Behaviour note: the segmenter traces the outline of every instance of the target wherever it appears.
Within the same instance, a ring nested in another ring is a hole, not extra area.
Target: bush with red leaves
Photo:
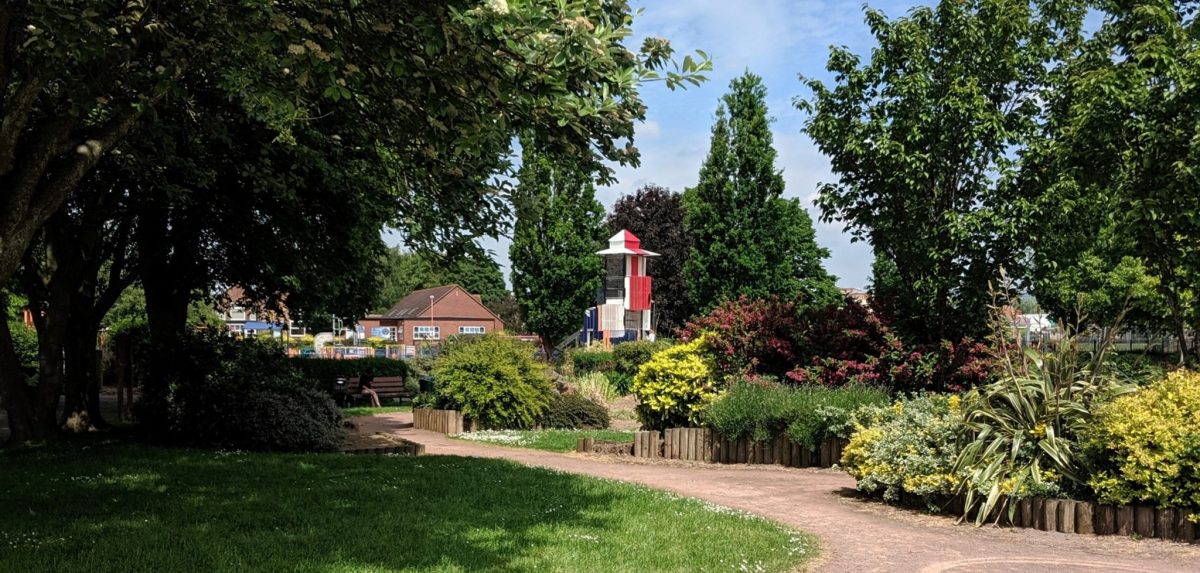
[[[707,331],[715,371],[720,379],[772,377],[785,382],[840,386],[854,383],[886,386],[895,390],[957,390],[986,382],[991,367],[990,350],[986,345],[966,339],[957,343],[945,341],[934,347],[914,347],[906,345],[877,314],[850,298],[839,305],[813,309],[801,309],[795,303],[774,298],[758,300],[743,298],[722,303],[707,315],[691,320],[679,333],[685,341]]]

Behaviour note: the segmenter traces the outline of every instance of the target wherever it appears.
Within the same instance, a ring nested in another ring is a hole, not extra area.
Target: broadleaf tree
[[[586,309],[595,303],[602,276],[602,259],[596,253],[602,246],[604,208],[595,198],[594,185],[590,176],[567,159],[553,157],[526,147],[513,198],[516,216],[510,253],[512,286],[526,329],[540,337],[547,355],[559,343],[581,327]]]
[[[1040,209],[1047,215],[1043,225],[1034,227],[1042,255],[1035,273],[1039,299],[1066,299],[1063,305],[1071,305],[1070,290],[1077,290],[1099,313],[1102,321],[1130,304],[1136,327],[1168,332],[1178,340],[1184,362],[1200,363],[1200,347],[1189,341],[1200,325],[1200,181],[1200,64],[1200,4],[1194,1],[1140,0],[1132,2],[1102,2],[1103,25],[1071,61],[1047,106],[1051,109],[1045,144],[1038,147],[1024,175],[1041,195]]]
[[[897,329],[918,344],[985,334],[988,327],[989,282],[997,280],[1002,268],[1018,275],[1021,223],[1028,214],[1013,209],[1004,183],[1015,173],[1018,153],[1037,131],[1048,77],[1077,43],[1084,11],[1082,2],[1011,0],[943,0],[930,7],[918,7],[903,17],[891,19],[878,10],[866,8],[866,20],[876,44],[866,62],[843,46],[832,50],[827,65],[834,85],[810,78],[803,81],[813,94],[795,103],[809,114],[804,130],[830,159],[837,180],[820,186],[818,202],[825,222],[842,222],[855,239],[870,242],[877,256],[889,259],[898,277],[893,282]]]
[[[811,218],[797,200],[783,197],[785,185],[781,172],[774,166],[776,157],[766,103],[766,89],[760,77],[748,72],[733,80],[716,113],[709,154],[702,166],[698,184],[684,194],[685,226],[691,241],[690,253],[683,269],[690,299],[699,310],[711,309],[724,300],[744,295],[752,297],[804,297],[803,304],[826,304],[838,300],[834,279],[824,269],[821,262],[830,252],[817,244]]]

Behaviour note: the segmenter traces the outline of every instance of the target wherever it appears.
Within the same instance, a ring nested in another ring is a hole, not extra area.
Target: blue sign
[[[391,327],[375,327],[371,329],[371,337],[390,338],[391,336]]]

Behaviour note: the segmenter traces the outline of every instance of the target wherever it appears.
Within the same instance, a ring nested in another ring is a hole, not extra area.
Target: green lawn
[[[346,418],[400,412],[412,412],[412,405],[400,405],[398,406],[384,406],[379,408],[367,407],[347,407],[341,409],[342,415]]]
[[[635,486],[521,466],[507,461],[448,457],[246,454],[104,445],[87,448],[65,446],[0,454],[0,572],[86,571],[90,573],[205,571],[227,572],[542,571],[577,572],[792,571],[816,555],[814,539],[761,519]]]
[[[598,440],[633,442],[634,432],[603,430],[498,430],[496,431],[483,431],[461,434],[455,437],[463,440],[527,448],[556,452],[567,452],[576,450],[579,438],[590,436]]]

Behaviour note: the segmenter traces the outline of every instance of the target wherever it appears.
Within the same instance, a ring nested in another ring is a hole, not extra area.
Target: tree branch
[[[6,175],[12,171],[14,165],[18,140],[27,125],[33,105],[46,82],[39,76],[34,76],[24,81],[11,97],[0,102],[0,109],[3,113],[3,118],[0,122],[0,176]],[[6,87],[6,83],[0,85],[0,89]],[[4,91],[0,91],[1,98]]]

